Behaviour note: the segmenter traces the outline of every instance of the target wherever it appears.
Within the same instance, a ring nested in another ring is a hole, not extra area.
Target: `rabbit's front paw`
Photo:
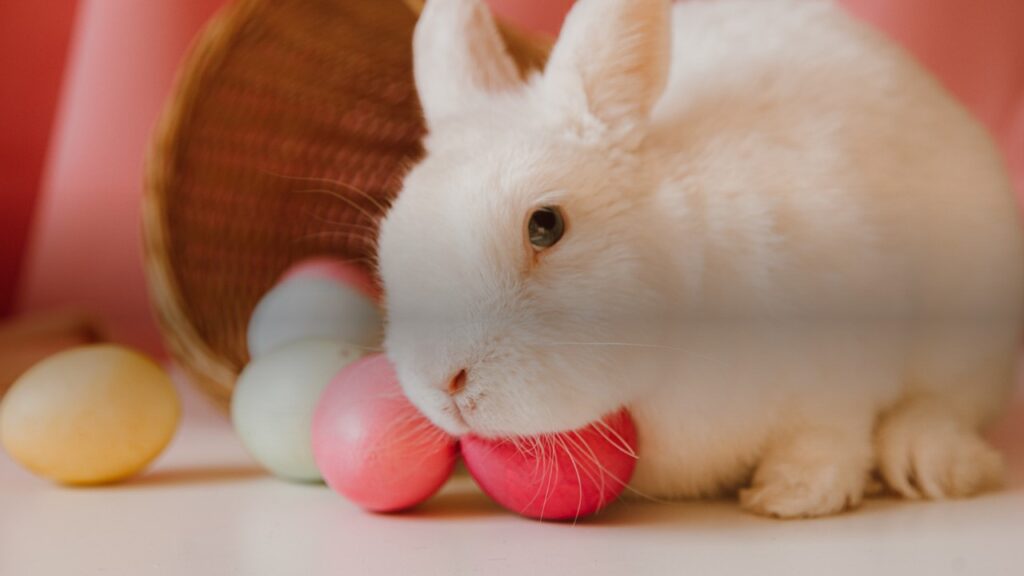
[[[906,405],[890,414],[881,424],[877,439],[881,473],[891,489],[906,498],[915,499],[920,498],[937,499],[967,497],[998,486],[1003,479],[1004,465],[1001,455],[993,448],[972,428],[959,421],[955,412],[934,403],[922,401]]]
[[[820,517],[837,513],[857,506],[862,502],[870,466],[870,453],[866,451],[866,441],[851,443],[826,434],[821,436],[809,434],[767,454],[755,473],[751,486],[740,493],[741,504],[746,510],[759,514],[783,519]]]

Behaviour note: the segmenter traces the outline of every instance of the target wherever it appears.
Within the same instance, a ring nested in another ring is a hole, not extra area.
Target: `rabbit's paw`
[[[862,502],[870,468],[870,452],[860,443],[839,442],[827,435],[820,437],[811,434],[767,454],[756,471],[751,486],[740,493],[741,504],[746,510],[762,515],[785,519],[818,517],[834,514],[856,507]]]
[[[938,406],[921,403],[908,405],[890,414],[881,424],[877,439],[880,470],[890,488],[904,497],[914,499],[918,498],[937,499],[966,497],[1000,485],[1004,473],[1004,465],[1001,455],[983,440],[975,430],[957,420],[952,411],[943,411]]]

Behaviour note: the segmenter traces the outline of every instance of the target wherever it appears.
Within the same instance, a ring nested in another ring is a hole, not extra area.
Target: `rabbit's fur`
[[[672,5],[668,0],[581,0],[572,10],[544,73],[522,79],[480,0],[429,0],[415,34],[415,77],[428,127],[425,156],[411,171],[379,235],[379,262],[388,308],[386,347],[409,397],[435,423],[454,434],[529,435],[578,428],[624,405],[631,409],[640,434],[640,456],[632,487],[651,497],[695,497],[738,491],[747,509],[784,518],[830,514],[859,503],[875,469],[892,489],[908,498],[968,496],[999,482],[1002,460],[978,433],[994,417],[1011,389],[1021,327],[1024,255],[1017,209],[999,154],[984,129],[906,54],[829,2],[813,0],[699,0]],[[568,223],[564,239],[539,253],[524,236],[533,209],[559,205]],[[451,394],[450,381],[465,369],[465,387]]]

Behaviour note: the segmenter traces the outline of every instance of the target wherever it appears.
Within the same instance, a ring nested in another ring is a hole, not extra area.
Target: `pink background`
[[[76,0],[50,0],[43,2],[16,0],[0,0],[0,124],[0,317],[11,309],[15,294],[15,276],[21,265],[32,211],[38,191],[64,67]]]
[[[174,71],[192,36],[224,0],[48,0],[44,2],[0,0],[0,160],[0,316],[11,311],[11,296],[18,285],[17,311],[63,308],[86,309],[107,320],[115,338],[156,351],[160,345],[149,312],[142,270],[139,234],[139,206],[143,160],[151,130],[172,84]],[[993,130],[1014,170],[1018,191],[1024,191],[1024,2],[1017,0],[845,0],[851,11],[897,37]],[[495,10],[511,21],[535,30],[554,33],[572,0],[490,0]]]
[[[193,35],[220,4],[221,0],[81,0],[78,7],[62,89],[20,285],[19,310],[70,308],[86,310],[105,320],[114,339],[158,350],[159,341],[148,305],[141,263],[140,228],[140,198],[144,158],[152,128],[171,86],[175,70]]]

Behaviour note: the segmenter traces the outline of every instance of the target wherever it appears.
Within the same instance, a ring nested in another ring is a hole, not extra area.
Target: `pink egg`
[[[370,274],[362,267],[340,260],[324,256],[311,258],[299,262],[289,268],[278,281],[278,285],[295,278],[317,278],[331,280],[355,289],[373,301],[379,303],[381,299],[380,289]]]
[[[572,520],[593,514],[615,500],[628,484],[636,464],[637,433],[631,417],[625,409],[583,429],[533,438],[509,439],[488,439],[471,435],[461,438],[461,449],[466,466],[483,491],[506,508],[530,518],[557,520]]]
[[[312,432],[314,459],[326,483],[334,490],[360,506],[375,512],[391,512],[406,509],[421,503],[437,492],[450,476],[457,456],[456,441],[431,423],[408,401],[400,388],[393,368],[384,355],[375,355],[361,359],[342,370],[327,387],[320,399],[313,419]]]

